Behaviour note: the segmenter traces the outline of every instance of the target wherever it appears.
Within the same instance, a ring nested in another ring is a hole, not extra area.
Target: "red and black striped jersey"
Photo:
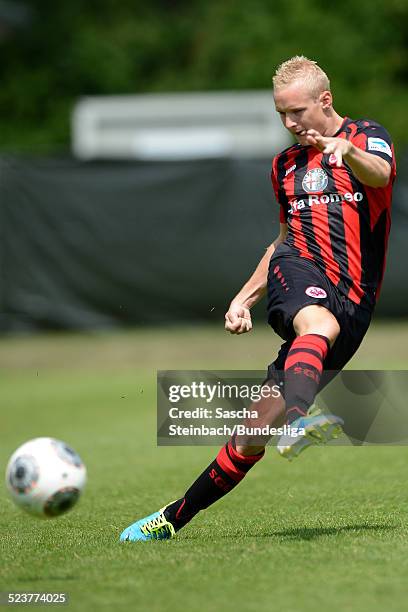
[[[297,255],[313,260],[339,290],[351,300],[366,308],[373,308],[378,297],[384,271],[390,224],[391,196],[396,170],[393,145],[387,131],[380,125],[370,120],[352,120],[346,117],[335,137],[350,139],[355,146],[384,159],[391,164],[391,177],[387,187],[375,188],[362,184],[354,175],[345,161],[340,168],[335,167],[335,156],[323,154],[313,147],[295,144],[275,157],[272,166],[272,181],[277,200],[280,205],[280,221],[288,224],[288,234],[285,242],[278,247],[280,255]]]

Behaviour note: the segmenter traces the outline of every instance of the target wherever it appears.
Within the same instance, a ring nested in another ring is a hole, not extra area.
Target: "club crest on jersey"
[[[313,286],[309,286],[305,291],[306,294],[310,297],[316,298],[320,298],[322,299],[327,297],[327,294],[325,290],[319,287]]]
[[[328,177],[325,171],[321,168],[313,168],[306,173],[302,181],[302,188],[308,193],[314,193],[322,191],[327,187],[328,181]]]

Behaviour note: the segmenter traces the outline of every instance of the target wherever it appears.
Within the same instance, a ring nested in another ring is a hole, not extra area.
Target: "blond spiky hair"
[[[315,61],[311,60],[304,56],[294,56],[281,64],[278,67],[273,78],[273,84],[274,90],[282,89],[297,81],[301,81],[309,85],[311,91],[315,96],[326,90],[330,91],[330,82],[326,74]]]

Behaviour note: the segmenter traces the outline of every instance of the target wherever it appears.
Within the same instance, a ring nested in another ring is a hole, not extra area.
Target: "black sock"
[[[169,505],[165,512],[165,517],[174,525],[176,532],[183,527],[201,510],[206,508],[228,493],[242,480],[253,465],[263,457],[264,451],[257,455],[246,456],[238,454],[230,440],[219,452],[216,458],[202,473],[187,491],[183,497]]]
[[[289,424],[301,416],[304,416],[313,402],[317,392],[323,368],[323,362],[327,355],[329,348],[329,340],[324,336],[316,334],[307,334],[296,338],[293,343],[286,358],[285,365],[285,396],[287,420]]]

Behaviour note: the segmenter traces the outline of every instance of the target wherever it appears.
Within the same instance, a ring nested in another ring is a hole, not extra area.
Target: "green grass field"
[[[260,370],[273,356],[279,341],[262,325],[248,336],[235,338],[213,328],[162,329],[116,333],[3,338],[0,347],[1,406],[0,415],[0,467],[2,471],[12,451],[26,439],[46,434],[66,440],[80,453],[88,467],[89,482],[82,501],[72,513],[53,521],[37,521],[15,508],[0,486],[0,591],[68,592],[71,610],[169,610],[248,611],[269,610],[291,611],[340,610],[357,612],[407,609],[408,543],[407,447],[335,447],[311,449],[290,465],[278,457],[273,448],[234,492],[199,516],[173,541],[120,545],[117,536],[131,521],[178,497],[215,454],[217,448],[156,447],[155,377],[157,369],[251,368]],[[408,323],[374,325],[350,367],[408,369]]]

